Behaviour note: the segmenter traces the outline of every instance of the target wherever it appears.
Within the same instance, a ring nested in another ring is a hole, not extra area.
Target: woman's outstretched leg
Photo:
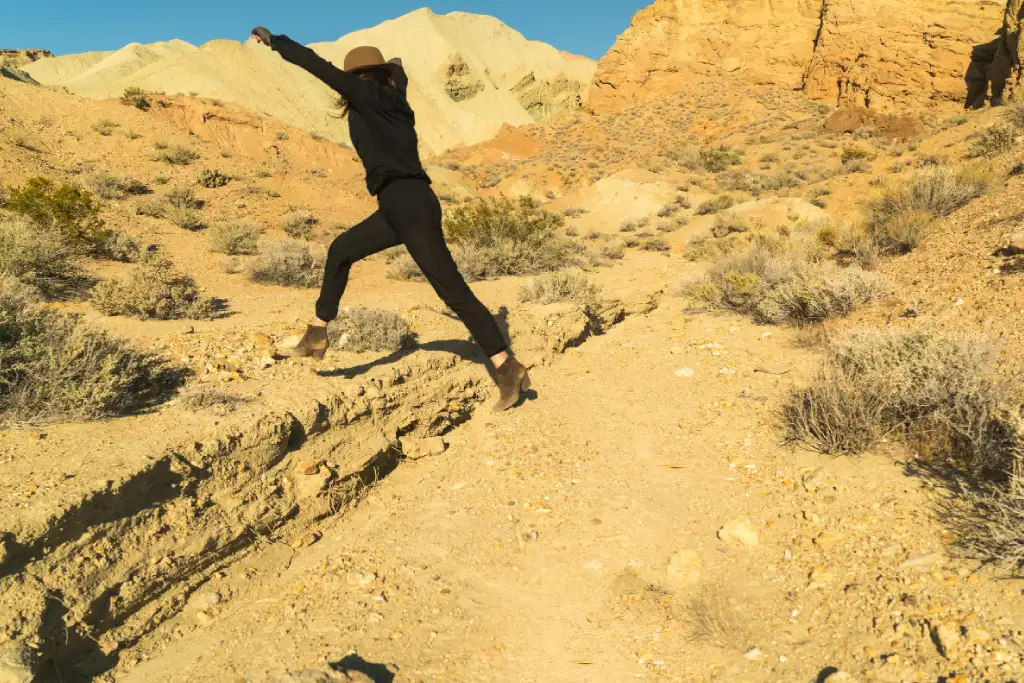
[[[341,299],[346,287],[351,266],[358,261],[400,243],[398,236],[388,223],[383,213],[379,210],[360,223],[338,236],[331,245],[328,252],[320,295],[316,303],[316,315],[302,339],[288,355],[295,357],[309,356],[319,359],[323,357],[328,347],[326,325],[337,317]]]

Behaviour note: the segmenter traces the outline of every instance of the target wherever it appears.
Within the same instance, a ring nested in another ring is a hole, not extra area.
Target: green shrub
[[[120,100],[123,105],[127,106],[131,106],[143,111],[147,111],[151,106],[145,92],[140,87],[129,87],[124,90]]]
[[[162,146],[158,143],[155,147],[154,161],[166,163],[172,165],[188,165],[200,157],[198,153],[180,146]]]
[[[42,228],[23,217],[11,217],[0,215],[0,276],[17,281],[40,292],[48,298],[60,298],[80,283],[81,272],[75,260],[73,250],[65,244],[62,238],[46,228]]]
[[[31,306],[24,295],[14,294],[0,282],[0,424],[29,424],[96,419],[118,416],[150,406],[167,397],[182,381],[184,373],[157,356],[133,350],[123,342],[85,324],[80,318]]]
[[[283,221],[282,228],[286,234],[295,239],[309,239],[312,235],[314,227],[318,222],[315,216],[307,212],[298,211],[290,214]]]
[[[318,287],[322,281],[324,262],[322,256],[313,254],[308,245],[292,240],[283,240],[262,246],[258,254],[249,264],[250,279],[256,282],[286,286],[310,288]]]
[[[391,311],[357,306],[345,308],[339,312],[338,318],[329,325],[328,334],[332,346],[347,351],[358,353],[369,351],[378,352],[393,352],[412,346],[415,342],[416,337],[403,317]]]
[[[204,169],[200,174],[197,181],[200,186],[210,189],[219,188],[227,185],[231,178],[217,170]]]
[[[711,231],[714,237],[719,238],[723,238],[734,233],[742,233],[747,232],[750,228],[746,219],[742,216],[732,213],[724,213],[716,216]]]
[[[741,162],[741,157],[724,146],[717,149],[704,149],[700,151],[700,163],[708,172],[719,173],[726,170],[731,166],[739,165]]]
[[[165,200],[154,198],[145,198],[136,203],[136,214],[146,216],[157,218],[162,218],[165,216],[168,206]]]
[[[92,297],[93,305],[102,313],[115,316],[122,315],[145,319],[209,319],[216,316],[217,308],[214,300],[201,296],[193,279],[173,268],[169,260],[154,258],[140,265],[125,281],[106,280],[95,287]]]
[[[664,238],[651,236],[642,240],[639,248],[645,251],[666,252],[670,250],[670,246]]]
[[[202,201],[197,198],[194,192],[191,188],[183,187],[178,187],[168,192],[165,198],[168,204],[175,208],[196,209],[200,209],[203,205]]]
[[[141,253],[141,247],[139,241],[119,230],[110,230],[106,243],[98,250],[97,255],[110,260],[131,263],[139,260]]]
[[[228,222],[215,225],[211,232],[211,239],[213,251],[230,255],[247,255],[256,253],[260,231],[255,226],[237,222]]]
[[[111,136],[118,126],[120,125],[115,122],[104,119],[93,124],[92,129],[102,136]]]
[[[696,211],[697,215],[705,215],[714,214],[725,210],[733,206],[734,201],[731,196],[723,194],[704,202],[699,205]]]
[[[841,163],[845,165],[853,161],[870,161],[875,158],[875,153],[855,145],[845,145],[842,150],[840,157]]]
[[[182,206],[180,207],[170,206],[165,209],[165,217],[178,227],[186,230],[193,231],[202,230],[205,226],[201,214],[193,209]]]
[[[24,186],[7,188],[7,210],[25,216],[41,227],[59,234],[65,242],[82,251],[89,252],[102,247],[108,238],[108,232],[99,216],[99,208],[88,191],[68,184],[57,185],[44,177],[35,177],[27,180]]]

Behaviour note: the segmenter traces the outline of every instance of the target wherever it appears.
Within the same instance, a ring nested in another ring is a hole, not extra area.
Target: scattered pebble
[[[757,546],[759,542],[758,534],[752,522],[746,518],[738,518],[724,525],[718,532],[718,538],[724,542],[750,548]]]
[[[599,560],[592,560],[583,564],[583,568],[593,571],[599,571],[603,569],[603,563]]]
[[[694,376],[694,370],[690,368],[680,368],[675,371],[675,376],[682,378],[690,378]]]
[[[700,556],[694,550],[682,550],[675,553],[670,559],[666,572],[670,581],[677,584],[689,586],[699,584],[702,578],[702,564]]]

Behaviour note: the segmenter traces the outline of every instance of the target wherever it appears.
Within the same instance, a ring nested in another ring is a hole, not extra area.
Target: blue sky
[[[271,0],[52,0],[19,0],[0,24],[0,48],[43,48],[60,54],[116,49],[130,42],[146,43],[179,38],[198,45],[215,38],[245,39],[253,25],[266,25],[272,32],[285,33],[304,43],[334,40],[346,33],[371,26],[427,5],[423,0],[382,2],[378,0],[316,0],[309,2]],[[455,0],[428,4],[436,12],[462,11],[493,15],[531,39],[545,41],[560,49],[598,59],[612,46],[617,35],[627,28],[633,14],[653,0]]]

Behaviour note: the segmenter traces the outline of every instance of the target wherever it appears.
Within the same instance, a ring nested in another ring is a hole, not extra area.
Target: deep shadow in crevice
[[[387,665],[369,662],[357,655],[349,655],[341,660],[330,664],[331,668],[342,673],[355,672],[359,672],[364,674],[370,678],[375,683],[393,683],[395,679],[395,673]]]

